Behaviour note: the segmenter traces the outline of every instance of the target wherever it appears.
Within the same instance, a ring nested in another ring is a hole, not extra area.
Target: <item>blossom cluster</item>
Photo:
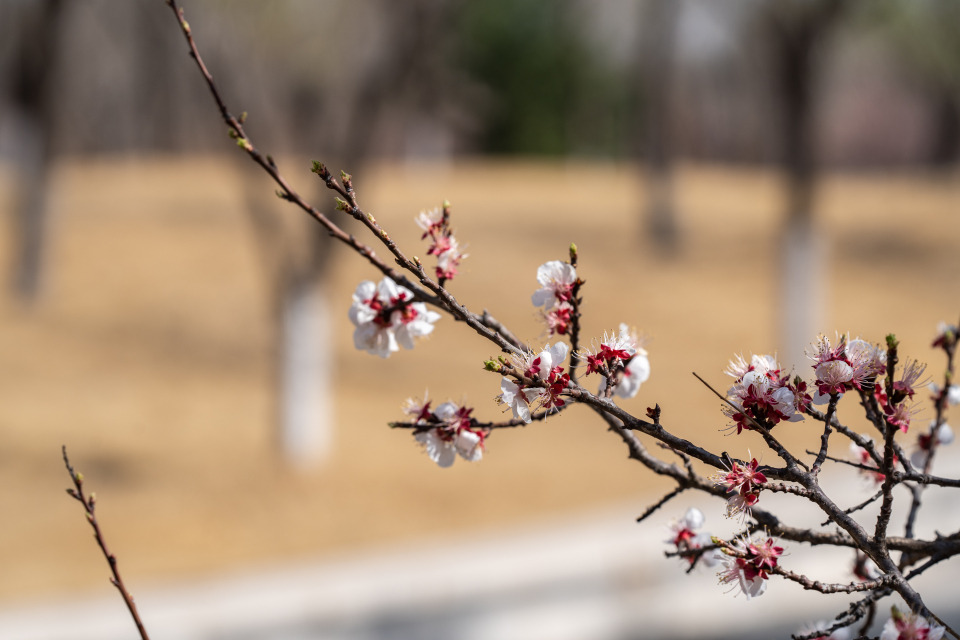
[[[567,388],[569,381],[569,374],[564,372],[563,362],[567,359],[569,348],[565,343],[559,342],[552,347],[548,344],[537,354],[515,354],[511,359],[514,370],[520,372],[524,378],[540,385],[525,383],[522,379],[514,380],[504,376],[501,381],[501,393],[497,398],[497,402],[510,408],[514,417],[528,423],[532,421],[531,410],[558,408],[565,405],[565,401],[560,395]]]
[[[642,348],[642,342],[635,331],[631,330],[625,323],[620,323],[618,332],[609,334],[605,332],[601,340],[594,340],[591,348],[582,350],[579,354],[586,365],[586,376],[597,372],[603,375],[598,389],[601,394],[607,389],[608,381],[612,380],[614,394],[625,399],[634,398],[637,394],[641,385],[649,379],[650,367],[647,351]]]
[[[415,301],[412,293],[389,278],[384,278],[379,284],[369,281],[363,281],[357,287],[353,296],[353,303],[349,311],[349,318],[356,328],[353,335],[355,347],[384,358],[399,350],[398,344],[407,349],[414,349],[415,339],[430,334],[434,328],[433,324],[440,318],[440,314],[427,309],[424,303]]]
[[[810,387],[800,377],[784,371],[774,355],[734,356],[725,372],[734,380],[726,395],[724,411],[736,432],[803,420],[812,405],[835,401],[854,389],[881,409],[887,422],[906,432],[916,410],[910,403],[924,382],[925,365],[908,359],[901,368],[899,379],[882,380],[888,369],[887,349],[839,334],[835,342],[821,335],[809,353],[816,378]],[[705,521],[702,511],[692,508],[670,524],[668,542],[691,570],[699,563],[709,567],[720,565],[719,581],[751,599],[763,594],[784,550],[771,536],[745,534],[727,543],[701,531]],[[387,277],[378,284],[363,281],[354,293],[350,316],[355,326],[354,341],[357,347],[386,358],[401,346],[412,349],[415,338],[430,334],[439,315],[429,310],[408,290]],[[530,423],[539,409],[541,418],[565,406],[574,383],[565,365],[571,348],[562,341],[534,350],[526,348],[486,363],[486,368],[503,373],[497,403],[510,409],[515,420]],[[404,407],[416,440],[440,467],[450,467],[458,456],[472,462],[482,458],[486,438],[496,423],[479,424],[472,416],[473,409],[448,400],[433,408],[426,396],[421,400],[408,399]],[[616,332],[606,333],[576,354],[587,375],[600,374],[599,394],[633,398],[650,375],[650,363],[637,333],[622,323]],[[583,282],[577,277],[574,253],[571,262],[551,261],[539,266],[532,304],[539,306],[550,335],[577,335],[577,292]],[[745,520],[768,481],[758,460],[748,454],[749,464],[724,456],[725,468],[712,479],[727,492],[726,516]],[[454,276],[462,254],[449,226],[449,208],[422,212],[416,222],[432,242],[427,253],[438,257],[437,275],[441,282]],[[944,630],[913,614],[905,615],[895,609],[881,636],[882,640],[940,639]],[[911,459],[916,467],[925,467],[936,447],[951,443],[955,435],[939,413],[927,433],[918,435]],[[869,451],[852,442],[851,452],[862,473],[877,484],[885,477]],[[875,580],[881,575],[876,565],[864,554],[858,554],[852,572],[861,581]],[[933,387],[933,402],[940,408],[960,402],[958,386]],[[933,344],[951,353],[957,345],[956,328],[944,327]],[[837,640],[849,638],[850,628],[839,628],[819,638]],[[827,623],[818,623],[811,632],[830,627]],[[895,349],[897,343],[890,337],[887,348]]]
[[[789,374],[783,375],[779,364],[773,355],[752,355],[749,362],[737,354],[730,362],[725,373],[734,379],[734,383],[727,392],[728,405],[722,407],[723,412],[731,421],[731,428],[735,427],[738,434],[751,428],[751,419],[771,426],[783,421],[795,422],[803,420],[802,412],[810,405],[811,397],[807,392],[807,384],[797,376],[792,382]]]
[[[572,327],[574,308],[572,304],[578,279],[575,267],[569,263],[558,261],[550,261],[540,266],[537,271],[537,281],[542,287],[533,293],[531,299],[534,306],[543,308],[541,312],[541,318],[546,325],[550,336],[557,335],[567,335]]]
[[[864,383],[886,373],[886,352],[878,347],[858,338],[848,341],[845,335],[839,336],[836,346],[832,345],[830,339],[821,334],[808,356],[813,362],[816,378],[817,393],[813,400],[817,404],[825,404],[831,394],[840,394],[855,389],[862,390]]]
[[[723,568],[718,575],[722,584],[731,585],[731,590],[739,588],[748,600],[761,595],[765,592],[770,571],[776,567],[784,549],[776,545],[774,540],[758,534],[751,537],[742,537],[735,539],[721,560]]]
[[[760,492],[767,479],[759,469],[759,462],[754,457],[748,465],[741,465],[735,460],[730,460],[730,465],[726,472],[717,473],[713,479],[720,486],[726,488],[729,494],[726,511],[727,517],[738,517],[742,519],[749,515],[751,507],[758,502]]]
[[[487,434],[486,430],[476,427],[476,422],[471,416],[473,409],[448,401],[431,410],[431,404],[426,393],[422,401],[411,398],[404,403],[403,412],[412,418],[416,425],[415,439],[425,447],[429,458],[443,468],[451,466],[458,454],[467,461],[479,461],[482,457],[485,438]]]
[[[450,205],[447,201],[443,206],[420,212],[415,219],[416,224],[424,231],[421,239],[430,238],[430,245],[426,254],[437,257],[436,276],[441,283],[446,280],[450,280],[456,276],[460,261],[468,256],[462,252],[461,248],[449,224],[450,214]]]

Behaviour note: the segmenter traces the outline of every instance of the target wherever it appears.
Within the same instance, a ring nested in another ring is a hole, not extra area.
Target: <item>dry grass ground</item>
[[[344,549],[509,525],[608,501],[636,499],[638,514],[663,482],[627,460],[623,448],[588,412],[574,410],[548,423],[493,436],[483,462],[439,470],[413,446],[409,434],[386,429],[403,399],[429,387],[433,397],[467,397],[482,417],[495,417],[498,380],[480,368],[490,346],[446,317],[429,340],[386,361],[353,350],[346,312],[356,281],[377,276],[370,267],[338,247],[333,278],[337,341],[336,446],[332,460],[313,473],[286,470],[273,456],[269,318],[265,283],[245,211],[243,174],[230,159],[105,159],[68,162],[56,171],[49,286],[40,305],[26,310],[3,296],[0,309],[0,597],[8,603],[53,593],[107,591],[106,572],[77,505],[67,498],[58,447],[65,442],[100,499],[101,518],[130,584],[175,580],[241,565],[334,554]],[[537,264],[563,257],[571,240],[580,247],[588,337],[626,320],[650,335],[653,378],[627,406],[636,411],[659,401],[665,422],[684,436],[734,451],[759,448],[749,435],[724,439],[717,401],[689,375],[694,370],[722,384],[721,372],[732,352],[775,349],[776,237],[782,207],[780,183],[771,172],[688,166],[677,176],[684,245],[678,260],[663,259],[641,242],[637,213],[643,201],[642,183],[633,167],[596,164],[467,163],[446,169],[387,167],[356,178],[362,201],[410,252],[423,254],[411,216],[447,197],[454,203],[456,227],[472,253],[451,289],[472,309],[486,307],[532,342],[542,333],[529,303]],[[960,181],[947,177],[864,175],[826,178],[818,200],[820,224],[832,247],[824,331],[850,330],[879,341],[888,330],[902,336],[906,352],[930,360],[929,338],[937,321],[960,313]],[[817,440],[815,425],[788,425],[782,439],[796,444]],[[286,170],[302,185],[312,177],[302,162]],[[0,194],[10,194],[9,175]]]

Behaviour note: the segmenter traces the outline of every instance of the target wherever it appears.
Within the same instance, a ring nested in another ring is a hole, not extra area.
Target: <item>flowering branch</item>
[[[568,262],[549,261],[536,270],[539,287],[531,298],[555,343],[535,350],[486,312],[475,314],[459,303],[446,288],[463,255],[450,225],[450,205],[421,213],[415,220],[431,243],[427,253],[438,258],[434,279],[417,256],[409,259],[375,218],[362,209],[350,175],[342,171],[339,180],[319,161],[312,169],[335,195],[336,208],[360,222],[387,249],[400,272],[305,201],[287,184],[270,156],[259,153],[243,130],[243,119],[231,116],[198,52],[191,31],[175,1],[167,0],[232,138],[281,187],[278,196],[293,203],[384,274],[382,282],[362,282],[355,291],[350,312],[356,347],[385,358],[432,332],[440,315],[427,307],[447,312],[506,353],[484,363],[485,369],[501,376],[498,402],[514,413],[511,420],[487,423],[472,416],[473,408],[447,401],[434,408],[429,400],[408,400],[403,410],[409,418],[389,426],[411,430],[430,458],[443,468],[460,458],[478,462],[492,431],[542,421],[576,403],[590,407],[625,444],[631,457],[655,473],[674,479],[678,486],[638,517],[643,521],[683,491],[696,490],[727,501],[727,516],[739,518],[750,536],[724,543],[696,530],[704,524],[703,514],[693,509],[673,524],[675,553],[693,566],[722,564],[721,579],[750,598],[762,595],[772,574],[824,593],[870,592],[836,620],[835,630],[861,620],[882,596],[896,591],[913,612],[907,616],[895,612],[889,623],[936,630],[931,613],[908,581],[920,572],[960,552],[960,533],[931,540],[913,539],[912,528],[923,484],[960,487],[960,481],[930,475],[934,451],[946,439],[942,430],[952,382],[956,327],[941,331],[940,342],[948,353],[948,368],[925,461],[915,467],[894,437],[908,430],[915,409],[910,403],[924,367],[908,360],[894,379],[899,361],[897,341],[891,334],[885,351],[862,340],[839,336],[835,344],[821,335],[810,353],[816,378],[810,385],[794,372],[783,371],[773,356],[734,357],[726,373],[735,381],[726,395],[718,392],[701,377],[693,374],[721,399],[732,431],[755,431],[785,465],[779,468],[710,451],[678,436],[662,423],[658,403],[641,419],[618,406],[616,398],[633,399],[651,372],[643,341],[626,324],[581,348],[581,286],[577,248],[572,244]],[[854,571],[861,583],[826,584],[779,567],[781,549],[770,535],[786,541],[851,548],[859,554]],[[876,496],[856,507],[842,510],[819,484],[819,472],[827,460],[850,464],[882,485]],[[784,525],[774,514],[756,506],[765,490],[814,503],[839,530],[824,532]],[[797,458],[771,432],[781,423],[801,421],[807,414],[825,425],[812,467]],[[867,418],[884,438],[882,455],[871,440],[842,426],[836,416],[842,396],[856,390]],[[914,499],[905,537],[888,536],[894,485],[907,482]],[[855,463],[828,456],[829,437],[835,429],[857,447]],[[881,511],[872,535],[850,515],[882,497]],[[682,465],[663,461],[648,450],[641,437],[646,436],[681,459]],[[696,472],[694,460],[717,471],[709,478]],[[594,372],[600,378],[596,394],[583,386]],[[929,557],[925,563],[904,576],[906,568]],[[860,574],[868,561],[876,575]],[[828,403],[825,414],[810,405]],[[894,562],[890,551],[901,552],[900,563]]]
[[[147,632],[141,620],[132,596],[127,590],[118,569],[116,556],[108,548],[95,513],[96,499],[95,492],[86,497],[83,487],[83,475],[75,470],[70,463],[65,446],[62,446],[62,452],[64,463],[75,487],[66,489],[68,494],[82,504],[88,521],[93,529],[95,539],[110,568],[112,575],[110,580],[120,593],[129,612],[137,628],[142,640],[149,640]]]

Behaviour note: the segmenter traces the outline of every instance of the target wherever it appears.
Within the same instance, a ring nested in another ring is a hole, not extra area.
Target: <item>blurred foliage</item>
[[[612,69],[587,43],[581,29],[577,29],[577,6],[569,0],[466,0],[458,25],[458,66],[490,92],[491,100],[478,143],[481,152],[549,155],[580,154],[620,156],[631,151],[635,116],[638,106],[636,85],[623,70]]]
[[[956,0],[886,0],[873,7],[875,14],[905,59],[930,81],[950,88],[953,92],[960,91],[960,2]]]

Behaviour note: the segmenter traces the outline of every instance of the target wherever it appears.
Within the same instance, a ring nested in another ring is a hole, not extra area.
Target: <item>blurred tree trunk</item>
[[[783,160],[787,182],[787,210],[781,234],[780,319],[781,364],[801,370],[806,361],[805,349],[821,329],[824,301],[827,296],[828,271],[826,263],[826,247],[816,228],[814,216],[815,152],[814,110],[819,68],[818,52],[824,38],[841,14],[845,0],[772,0],[767,6],[774,93],[780,117]]]
[[[935,127],[935,138],[930,159],[931,164],[938,167],[947,167],[956,164],[960,157],[960,105],[952,87],[946,87],[938,88],[934,104],[935,112],[933,116]]]
[[[679,234],[674,205],[672,178],[671,102],[671,93],[674,70],[675,37],[681,6],[680,0],[647,0],[642,13],[642,29],[639,64],[643,103],[643,147],[646,160],[646,179],[647,201],[644,230],[658,249],[665,253],[672,253],[677,249]]]
[[[325,280],[327,276],[332,240],[319,226],[304,218],[298,217],[270,197],[268,181],[258,167],[244,161],[247,208],[265,274],[273,329],[271,337],[271,376],[274,381],[274,414],[276,418],[275,444],[283,459],[301,467],[315,466],[329,456],[333,446],[334,412],[332,376],[335,349]]]
[[[252,175],[246,182],[248,207],[268,275],[274,321],[273,352],[273,374],[276,386],[277,445],[285,460],[302,467],[314,466],[330,455],[333,446],[335,400],[332,387],[335,347],[327,285],[332,241],[319,226],[299,217],[291,221],[286,210],[274,211],[274,205],[263,200],[272,190]],[[446,68],[439,50],[455,4],[450,0],[421,0],[399,3],[384,1],[381,7],[389,29],[382,39],[386,50],[383,61],[359,79],[355,91],[335,94],[335,100],[349,100],[349,118],[342,130],[342,137],[324,160],[334,174],[341,168],[357,176],[373,153],[380,125],[386,110],[414,113],[441,104]],[[399,116],[400,127],[409,125],[403,113]],[[330,202],[324,187],[319,202]],[[350,228],[352,220],[338,220],[339,224]],[[259,171],[251,165],[246,171]]]
[[[54,99],[52,92],[52,77],[57,54],[58,27],[62,8],[62,0],[44,0],[31,5],[18,6],[20,12],[15,18],[10,6],[4,7],[5,31],[11,28],[17,29],[15,50],[10,52],[12,66],[8,71],[8,107],[4,119],[4,144],[10,148],[19,174],[17,200],[15,205],[13,287],[14,293],[27,302],[34,300],[42,288],[44,259],[48,233],[48,187],[54,137],[52,130]]]

